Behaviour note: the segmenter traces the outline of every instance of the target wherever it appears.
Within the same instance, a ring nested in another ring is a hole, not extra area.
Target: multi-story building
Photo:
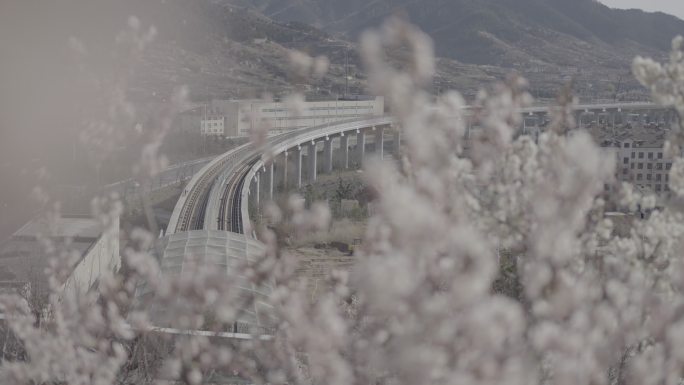
[[[664,139],[645,139],[631,138],[622,140],[618,142],[619,146],[617,150],[617,177],[618,181],[622,181],[629,182],[643,189],[651,191],[659,195],[669,193],[669,172],[672,166],[672,159],[666,156],[664,150]]]
[[[215,115],[211,116],[202,117],[200,123],[200,131],[201,135],[206,136],[210,136],[214,135],[219,136],[225,136],[225,123],[226,119],[224,116]]]

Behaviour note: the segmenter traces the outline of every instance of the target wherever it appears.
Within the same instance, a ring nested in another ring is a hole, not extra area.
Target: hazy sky
[[[599,0],[603,3],[611,7],[618,8],[637,8],[649,11],[659,11],[675,15],[684,20],[684,0]]]

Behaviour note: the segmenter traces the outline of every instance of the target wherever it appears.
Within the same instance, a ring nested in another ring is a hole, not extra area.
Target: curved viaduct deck
[[[266,168],[261,151],[250,144],[246,144],[214,159],[192,178],[175,206],[166,234],[203,229],[242,232],[249,221],[247,213],[247,201],[249,194],[243,187],[250,184],[257,175],[258,170]],[[383,128],[393,123],[393,117],[379,117],[371,119],[357,120],[309,128],[291,132],[269,138],[266,146],[275,157],[282,155],[293,149],[300,153],[303,146],[310,148],[333,137],[345,137],[345,133],[352,134],[356,131],[358,138],[365,138],[366,131],[376,127]],[[299,177],[296,183],[301,184],[302,163],[298,168]],[[272,162],[268,167],[274,167]]]
[[[366,135],[375,133],[374,142],[380,144],[372,146],[382,155],[385,145],[386,128],[391,128],[394,122],[393,117],[378,117],[313,127],[290,132],[269,138],[265,146],[274,157],[268,164],[262,157],[261,151],[249,143],[214,159],[192,178],[176,205],[167,230],[167,234],[196,230],[219,230],[243,233],[249,228],[248,204],[250,197],[258,201],[263,194],[267,199],[273,197],[274,184],[301,186],[305,167],[308,181],[315,181],[318,171],[329,172],[336,166],[348,169],[351,160],[358,164],[363,161],[367,146]],[[585,114],[609,114],[615,122],[618,115],[636,111],[663,110],[653,103],[607,103],[575,106],[575,113],[580,117]],[[531,107],[521,110],[522,115],[539,117],[548,114],[548,107]],[[322,164],[318,160],[320,143],[323,143]],[[250,194],[249,186],[256,185],[257,194]],[[394,144],[398,146],[399,142],[398,132],[394,132]],[[336,157],[333,143],[336,139],[338,144]],[[306,152],[306,164],[302,163]]]

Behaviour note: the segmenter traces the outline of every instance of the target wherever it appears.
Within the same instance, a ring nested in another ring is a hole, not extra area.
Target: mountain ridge
[[[555,37],[559,52],[566,49],[565,42],[579,41],[587,43],[594,49],[606,50],[613,56],[622,60],[640,53],[651,55],[666,52],[669,48],[671,39],[678,34],[684,34],[684,21],[674,16],[662,13],[649,13],[637,10],[622,10],[610,8],[594,0],[443,0],[377,0],[369,2],[350,0],[343,3],[333,0],[220,0],[228,3],[254,9],[278,21],[296,21],[311,24],[329,33],[339,34],[355,40],[361,31],[380,24],[386,17],[398,12],[404,14],[433,38],[438,55],[467,63],[514,66],[506,57],[507,51],[492,41],[493,37],[523,51],[534,60],[546,55],[530,43],[540,38]],[[550,64],[566,64],[562,54],[558,60],[541,60]]]

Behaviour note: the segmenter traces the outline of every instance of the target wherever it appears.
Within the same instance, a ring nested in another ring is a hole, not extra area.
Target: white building
[[[269,102],[261,100],[218,100],[212,101],[211,110],[221,112],[214,117],[225,119],[223,124],[225,136],[249,136],[250,131],[257,128],[267,128],[270,135],[274,135],[297,129],[347,120],[373,116],[380,116],[384,114],[384,100],[381,96],[373,98],[360,98],[353,100],[312,101],[302,103],[301,108],[297,112],[284,102]],[[220,122],[206,120],[207,124],[218,123],[218,125],[209,126],[205,128],[220,128]]]
[[[225,136],[225,120],[226,120],[224,116],[210,116],[201,119],[200,126],[200,132],[202,136],[208,135],[212,135]]]
[[[64,216],[49,223],[43,219],[32,220],[15,233],[7,240],[0,244],[0,289],[7,291],[28,291],[39,298],[48,292],[48,278],[44,271],[54,256],[47,254],[40,239],[48,239],[59,249],[69,250],[76,258],[71,266],[70,272],[61,289],[64,295],[82,295],[95,288],[103,274],[116,271],[120,268],[121,262],[119,251],[119,224],[118,218],[109,226],[105,228],[94,218],[74,216],[70,217]]]

